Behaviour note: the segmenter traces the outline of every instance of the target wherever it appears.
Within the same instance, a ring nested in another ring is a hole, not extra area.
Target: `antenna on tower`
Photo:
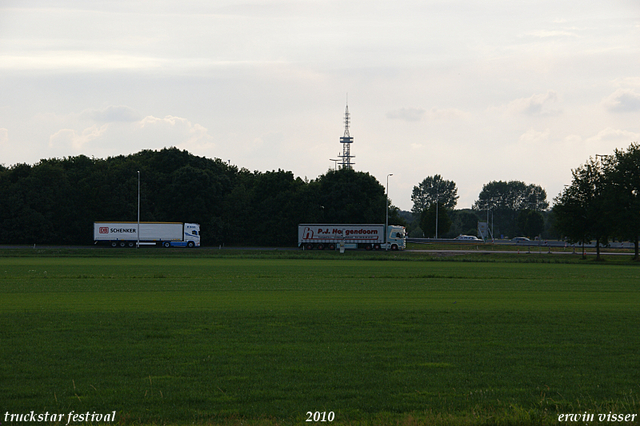
[[[353,142],[353,137],[351,137],[349,129],[350,123],[350,115],[348,107],[348,93],[345,111],[345,119],[344,117],[345,128],[343,137],[340,138],[340,143],[342,143],[343,147],[342,155],[338,155],[341,160],[341,169],[351,169],[354,164],[351,159],[356,157],[350,154],[350,146]]]

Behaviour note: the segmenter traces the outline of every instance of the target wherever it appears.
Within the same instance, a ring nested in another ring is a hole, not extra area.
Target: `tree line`
[[[584,244],[595,240],[597,249],[597,257],[600,257],[600,245],[606,245],[612,239],[632,241],[635,249],[634,260],[640,260],[639,246],[640,230],[640,145],[633,143],[626,150],[616,149],[612,155],[598,155],[572,171],[572,181],[555,200],[553,211],[558,231],[571,242]]]
[[[488,221],[495,236],[536,236],[565,238],[570,242],[585,243],[595,240],[598,247],[612,239],[631,240],[635,245],[635,257],[639,260],[640,210],[640,145],[634,143],[626,150],[616,150],[612,155],[598,156],[572,171],[573,180],[554,201],[554,206],[550,210],[545,190],[538,185],[515,181],[493,181],[485,184],[471,209],[455,210],[458,198],[456,184],[437,175],[427,177],[412,189],[412,212],[402,212],[387,200],[384,187],[371,174],[346,169],[329,171],[313,180],[301,179],[289,171],[252,172],[217,159],[199,157],[178,149],[146,150],[130,155],[99,159],[82,156],[42,160],[34,165],[20,164],[0,169],[0,244],[89,244],[93,242],[93,221],[136,221],[138,170],[141,176],[141,221],[172,221],[201,223],[202,245],[296,245],[298,223],[384,223],[386,208],[389,208],[389,223],[407,226],[411,236],[436,236],[443,238],[451,238],[461,234],[477,235],[478,221]]]
[[[19,164],[9,167],[0,167],[0,244],[93,244],[93,221],[137,221],[138,170],[141,177],[141,221],[171,221],[201,223],[202,245],[295,245],[297,241],[297,224],[302,223],[326,222],[343,223],[384,223],[387,203],[384,187],[370,174],[346,169],[328,172],[311,181],[301,179],[289,171],[254,172],[214,159],[196,156],[176,148],[169,148],[158,151],[146,150],[130,155],[99,159],[82,156],[42,160],[35,165]],[[403,224],[396,207],[390,206],[390,224]]]
[[[435,236],[436,210],[438,214],[438,236],[453,237],[459,233],[475,234],[474,223],[485,221],[494,224],[495,236],[539,236],[565,239],[570,243],[586,244],[595,241],[598,260],[600,256],[600,247],[614,239],[634,242],[634,259],[640,261],[640,144],[633,143],[626,149],[617,149],[611,155],[598,155],[572,171],[572,181],[555,199],[551,210],[546,199],[546,191],[539,186],[518,181],[495,181],[485,184],[471,210],[454,211],[458,197],[455,182],[445,180],[439,175],[428,177],[413,189],[412,195],[414,220],[410,227],[410,234],[422,234],[428,237]]]
[[[472,208],[464,210],[454,210],[458,199],[456,182],[443,179],[439,174],[425,178],[419,185],[413,188],[412,194],[414,222],[411,231],[415,235],[422,234],[427,237],[434,237],[437,231],[438,237],[452,238],[460,234],[477,235],[479,221],[488,222],[495,237],[508,236],[526,236],[532,238],[542,235],[545,230],[545,218],[548,214],[549,204],[546,199],[546,191],[538,185],[525,183],[520,181],[493,181],[485,184]]]

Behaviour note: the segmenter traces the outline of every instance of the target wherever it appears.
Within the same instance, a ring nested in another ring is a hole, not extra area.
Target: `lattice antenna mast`
[[[354,164],[351,159],[356,157],[350,154],[350,147],[353,142],[353,137],[351,137],[349,129],[350,123],[350,114],[348,108],[348,103],[347,101],[345,112],[345,116],[344,120],[345,124],[344,136],[340,138],[340,142],[342,143],[343,147],[342,155],[338,155],[341,160],[341,169],[352,169]]]

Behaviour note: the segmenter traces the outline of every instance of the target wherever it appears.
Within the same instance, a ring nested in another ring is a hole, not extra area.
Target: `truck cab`
[[[406,247],[406,232],[405,227],[401,226],[389,225],[387,231],[387,249],[394,250],[404,250]]]
[[[200,225],[192,223],[184,223],[184,244],[188,247],[200,247]]]

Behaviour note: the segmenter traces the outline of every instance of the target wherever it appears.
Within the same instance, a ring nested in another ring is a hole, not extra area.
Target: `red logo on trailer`
[[[99,233],[102,234],[108,234],[109,232],[109,228],[107,227],[99,227]]]
[[[313,239],[314,237],[314,232],[311,228],[307,227],[306,227],[303,232],[304,237],[302,238],[307,239]]]

